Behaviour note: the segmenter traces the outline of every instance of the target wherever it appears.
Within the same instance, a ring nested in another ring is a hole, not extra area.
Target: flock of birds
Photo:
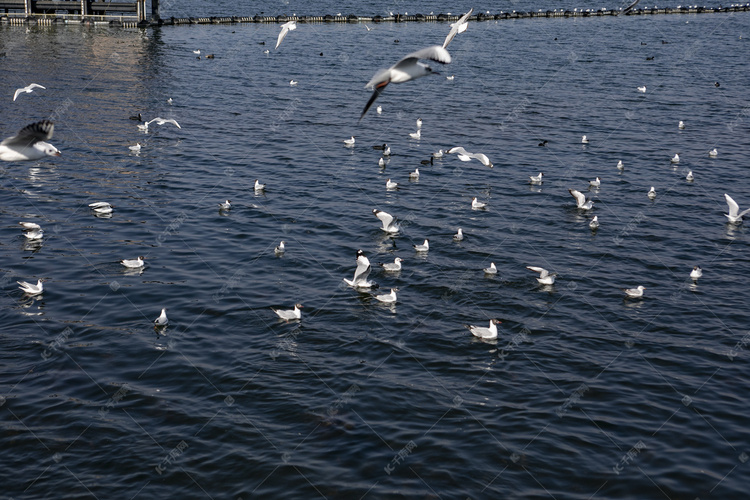
[[[442,45],[431,46],[408,54],[389,68],[378,71],[367,84],[373,91],[360,116],[361,121],[375,101],[389,84],[403,83],[436,73],[423,60],[429,60],[444,64],[451,63],[451,57],[446,48],[453,38],[467,29],[467,22],[472,13],[473,8],[453,24]],[[18,133],[0,142],[0,160],[8,162],[39,160],[48,156],[60,156],[61,152],[48,142],[53,137],[54,125],[50,120],[42,120],[23,127]],[[362,250],[357,250],[354,276],[343,281],[349,286],[358,290],[376,289],[377,285],[369,279],[372,268],[370,261]],[[434,152],[427,164],[448,154],[456,154],[458,159],[465,162],[476,160],[490,169],[494,165],[484,153],[470,153],[462,147],[454,147],[447,150]],[[491,319],[488,327],[465,325],[474,336],[484,339],[495,339],[498,335],[497,325],[502,321]],[[394,216],[382,210],[374,209],[373,214],[380,220],[384,233],[395,234],[401,230]],[[742,211],[732,197],[724,194],[729,209],[726,216],[731,224],[740,224],[750,208]],[[286,321],[299,321],[302,317],[303,304],[295,304],[292,309],[271,309],[279,318]],[[130,119],[144,122],[137,126],[139,131],[148,132],[150,124],[182,126],[175,120],[157,117],[147,121],[139,114]],[[44,231],[39,224],[32,222],[20,222],[27,240],[38,241],[44,237]],[[585,212],[593,209],[594,202],[580,191],[569,189],[578,209]],[[541,267],[527,266],[528,270],[538,274],[537,281],[542,285],[554,285],[556,275]],[[21,290],[28,295],[40,295],[44,292],[43,280],[39,279],[36,284],[18,281]],[[88,205],[96,216],[110,216],[114,207],[107,202],[94,202]],[[396,304],[398,288],[392,288],[388,294],[373,294],[374,299],[385,304]],[[379,264],[385,272],[398,273],[402,268],[403,259],[397,256],[393,262]],[[297,28],[295,20],[282,25],[276,44],[277,50],[288,33]],[[124,259],[119,263],[126,268],[135,269],[144,267],[144,256],[133,259]],[[645,286],[622,289],[627,298],[639,299],[644,296]],[[22,94],[46,87],[33,83],[14,92],[13,102]],[[384,168],[391,151],[387,143],[375,148],[383,150],[378,164]],[[165,307],[154,321],[155,328],[164,328],[168,323]],[[430,251],[429,238],[421,244],[413,245],[415,252],[424,254]],[[543,172],[529,177],[529,184],[542,185],[544,177]],[[471,203],[471,209],[484,210],[488,205],[474,197]],[[417,130],[409,136],[419,141],[423,122],[421,118],[417,120]],[[702,276],[702,269],[695,265],[689,277],[696,281]],[[589,189],[599,189],[602,180],[597,177],[589,182]],[[588,222],[591,230],[596,231],[600,223],[597,215]],[[285,242],[281,241],[274,251],[277,256],[285,254]],[[231,210],[231,200],[219,203],[220,212]],[[386,190],[398,189],[398,183],[389,178],[386,182]],[[488,275],[498,274],[493,261],[484,271]],[[459,227],[452,240],[461,242],[465,236]],[[343,141],[346,147],[353,147],[357,139],[353,136]],[[265,189],[265,185],[256,180],[254,187],[257,194]],[[646,195],[653,200],[657,195],[653,185]],[[419,169],[409,174],[412,181],[419,178]],[[136,154],[141,150],[139,143],[129,148]],[[680,162],[679,153],[670,159],[674,165]],[[715,149],[708,152],[709,157],[716,158],[719,152]],[[585,134],[581,139],[581,144],[589,144],[589,139]],[[685,178],[690,182],[695,178],[690,171]],[[624,170],[623,161],[618,161],[617,170]],[[684,121],[679,121],[678,128],[685,129]],[[647,92],[644,86],[638,88],[638,92]],[[382,113],[382,106],[377,106],[376,113]],[[538,145],[546,146],[547,140]]]

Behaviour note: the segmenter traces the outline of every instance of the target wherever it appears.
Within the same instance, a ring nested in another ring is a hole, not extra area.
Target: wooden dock
[[[161,19],[159,11],[159,0],[151,0],[151,12],[146,12],[146,0],[117,1],[73,0],[0,0],[0,22],[15,24],[35,23],[40,24],[51,24],[59,22],[105,23],[127,27],[142,27],[168,25],[253,23],[282,23],[294,20],[301,23],[366,23],[393,22],[433,22],[456,21],[461,15],[433,14],[424,14],[381,16],[335,15],[309,16],[240,16],[171,18]],[[532,18],[555,18],[617,16],[642,16],[666,14],[694,14],[744,12],[750,11],[750,4],[716,7],[683,6],[670,8],[637,8],[625,11],[621,9],[593,9],[518,11],[491,13],[479,13],[470,17],[469,21],[481,21]]]

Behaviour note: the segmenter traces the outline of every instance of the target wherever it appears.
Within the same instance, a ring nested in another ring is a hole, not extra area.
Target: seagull
[[[24,234],[25,237],[30,240],[38,240],[43,238],[44,233],[42,229],[40,228],[41,229],[37,229],[27,230]]]
[[[220,208],[220,210],[227,210],[231,209],[231,204],[230,200],[226,200],[223,202],[218,204],[218,205]]]
[[[598,228],[599,226],[598,216],[594,216],[594,218],[590,221],[589,225],[590,229],[594,230]]]
[[[298,83],[298,81],[295,81],[293,78],[292,81],[291,79],[289,83],[290,85],[291,86],[296,86]]]
[[[374,295],[375,299],[381,302],[385,303],[394,304],[397,300],[396,291],[399,289],[395,288],[392,288],[390,293],[388,294]]]
[[[22,93],[30,93],[36,88],[46,89],[47,88],[43,86],[35,83],[31,83],[31,84],[25,87],[17,89],[14,94],[13,101],[16,101],[17,97]]]
[[[446,79],[450,81],[453,81],[455,77],[455,75],[449,75],[451,76],[447,76]]]
[[[692,172],[693,171],[689,171],[685,177],[686,181],[690,182],[694,181],[694,176]]]
[[[4,139],[0,144],[0,160],[7,161],[37,160],[49,156],[61,156],[61,152],[56,147],[44,141],[51,139],[54,131],[54,124],[46,119],[23,127],[15,136]]]
[[[640,86],[636,88],[639,92],[644,93],[646,92],[646,86]]]
[[[95,213],[100,214],[107,214],[113,212],[113,206],[107,202],[95,202],[88,205]]]
[[[254,189],[257,193],[258,192],[265,190],[266,184],[261,184],[258,179],[256,179],[254,185]]]
[[[373,213],[377,218],[381,220],[382,224],[382,228],[384,232],[391,233],[397,233],[400,229],[393,216],[386,212],[377,209],[373,209]]]
[[[42,229],[40,225],[36,223],[30,222],[19,222],[18,224],[22,226],[25,230],[40,230]]]
[[[386,162],[384,158],[382,157],[381,157],[378,162],[379,167],[384,168],[386,167]]]
[[[680,129],[684,129],[685,128],[685,124],[681,119],[678,124],[678,128]]]
[[[396,257],[393,263],[381,263],[379,264],[385,271],[392,272],[400,271],[402,268],[402,264],[403,259]]]
[[[378,115],[382,114],[382,106],[379,105],[378,107],[377,105],[376,112]]]
[[[137,145],[129,146],[129,148],[130,150],[137,153],[138,151],[139,153],[141,149],[141,145],[138,143],[135,144]]]
[[[738,204],[727,194],[724,194],[725,198],[728,205],[728,214],[725,214],[728,219],[730,223],[738,223],[742,222],[744,214],[750,213],[750,209],[747,209],[740,213]]]
[[[20,289],[24,291],[27,295],[37,295],[43,293],[43,280],[39,279],[36,285],[23,281],[16,281],[20,285]]]
[[[386,189],[389,190],[393,190],[397,188],[399,184],[393,181],[389,178],[386,182]]]
[[[473,197],[471,207],[472,205],[472,209],[479,210],[477,209],[482,209],[486,208],[487,204],[483,202],[479,202],[477,198],[478,197]]]
[[[620,170],[624,170],[624,165],[622,161],[620,159],[617,164],[617,169]]]
[[[596,176],[595,180],[593,180],[589,181],[589,183],[590,187],[599,188],[600,186],[600,178]]]
[[[457,22],[450,25],[451,29],[444,42],[442,46],[444,48],[446,48],[456,35],[465,32],[468,26],[467,22],[473,11],[472,7],[468,12],[461,17]]]
[[[159,117],[157,117],[145,123],[147,129],[148,127],[151,123],[156,122],[157,125],[172,124],[176,126],[177,126],[177,128],[181,129],[181,127],[177,121],[173,119],[166,119]]]
[[[634,298],[642,298],[644,293],[645,287],[640,285],[637,288],[621,289],[626,293],[627,297]]]
[[[423,128],[422,127],[423,122],[421,118],[418,118],[416,121],[417,128],[419,129]]]
[[[577,207],[579,209],[585,210],[589,210],[593,208],[593,201],[589,199],[587,200],[584,194],[574,189],[569,189],[570,194],[576,199]]]
[[[479,338],[486,339],[496,339],[498,335],[497,329],[497,325],[503,323],[499,320],[495,319],[491,319],[488,328],[481,327],[472,325],[465,325],[465,327],[469,329],[473,335]]]
[[[364,25],[367,31],[370,31],[374,28],[368,27],[366,24]]]
[[[301,309],[304,307],[299,303],[294,305],[294,309],[290,310],[286,310],[271,308],[281,319],[288,321],[297,320],[301,320]]]
[[[345,139],[343,142],[347,145],[354,145],[355,143],[355,137],[353,136],[352,135],[350,139]]]
[[[708,152],[709,157],[716,157],[718,156],[718,152],[716,148],[714,148]]]
[[[457,232],[454,236],[453,234],[453,240],[456,241],[462,241],[464,238],[464,236],[461,228],[458,228]]]
[[[583,135],[581,141],[582,144],[588,144],[589,142],[589,141],[586,135]]]
[[[443,157],[444,155],[444,153],[442,149],[441,148],[438,152],[432,153],[432,158],[437,159],[439,159]]]
[[[173,104],[173,100],[170,96],[170,98],[168,98],[166,102],[171,105]]]
[[[374,91],[371,97],[367,103],[360,117],[360,121],[374,102],[390,82],[396,84],[406,82],[417,78],[426,76],[434,72],[432,68],[426,64],[418,62],[422,59],[432,60],[444,64],[451,62],[451,56],[445,48],[438,46],[432,46],[409,54],[400,60],[390,68],[382,70],[375,74],[365,87],[366,88],[374,87]]]
[[[289,21],[289,22],[282,24],[280,33],[279,33],[275,49],[277,49],[289,31],[295,30],[297,28],[296,21]]]
[[[468,152],[462,147],[453,147],[446,152],[449,154],[457,153],[459,160],[466,162],[470,161],[472,159],[476,159],[480,161],[484,166],[491,168],[494,166],[486,155],[482,153],[477,153],[477,154]]]
[[[429,250],[429,243],[428,239],[425,239],[424,243],[420,245],[413,245],[414,249],[418,252],[428,252]]]
[[[679,154],[675,154],[674,157],[671,158],[671,163],[679,163],[680,159]]]
[[[283,255],[285,252],[285,242],[281,240],[279,244],[276,248],[275,246],[274,252],[276,256]]]
[[[130,268],[139,268],[144,266],[144,261],[145,257],[141,256],[138,256],[137,259],[127,259],[120,261],[123,266]]]
[[[420,174],[418,168],[415,168],[415,171],[410,173],[409,176],[410,180],[418,180],[420,176]]]
[[[383,147],[383,151],[382,155],[385,156],[390,156],[391,154],[391,147],[386,144],[385,143]]]
[[[652,186],[649,191],[648,194],[649,199],[653,200],[656,196],[656,192],[654,187]]]
[[[202,52],[199,50],[193,50],[193,53],[195,54],[199,54]]]
[[[421,137],[421,129],[417,129],[417,131],[409,134],[411,138],[416,139],[420,139]]]
[[[497,270],[496,266],[494,262],[491,262],[490,267],[483,269],[484,273],[492,275],[497,274]]]
[[[344,279],[344,280],[349,286],[357,288],[370,288],[376,285],[372,282],[366,280],[371,271],[371,266],[369,260],[361,249],[357,251],[357,266],[352,280]]]
[[[694,281],[697,281],[702,275],[702,270],[700,266],[695,266],[692,270],[690,274],[690,278]]]
[[[549,273],[546,269],[540,267],[530,266],[526,266],[526,268],[532,271],[539,273],[540,277],[536,280],[541,284],[546,285],[550,285],[554,284],[556,274]]]
[[[155,328],[156,327],[163,327],[167,325],[168,323],[168,319],[166,313],[166,308],[162,308],[160,315],[154,321]]]
[[[529,177],[531,185],[532,184],[541,184],[543,180],[543,174],[541,171],[538,175]]]

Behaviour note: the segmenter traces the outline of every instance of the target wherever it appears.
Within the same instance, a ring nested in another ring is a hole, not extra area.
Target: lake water
[[[747,428],[750,355],[747,308],[750,244],[747,226],[727,224],[724,193],[750,208],[750,184],[747,180],[750,72],[747,61],[750,14],[730,14],[523,20],[473,23],[448,46],[454,63],[438,68],[443,74],[388,88],[360,124],[356,122],[371,93],[363,87],[375,72],[414,50],[442,42],[450,26],[438,23],[301,25],[274,51],[278,25],[182,26],[140,31],[78,26],[0,26],[3,138],[39,119],[52,117],[61,158],[0,165],[0,367],[3,492],[7,498],[567,498],[745,498],[749,475]],[[372,261],[376,292],[356,292],[342,282],[353,275],[358,248]],[[422,165],[432,152],[458,145],[490,156],[494,169],[450,156]],[[475,339],[463,324],[488,325],[490,317],[502,320],[496,342]],[[144,134],[129,117],[138,114],[176,119],[183,128],[154,124]],[[394,238],[382,232],[374,207],[394,214],[403,227]],[[37,221],[46,231],[40,245],[27,242],[17,221]],[[555,285],[542,287],[524,266],[541,266],[557,274]],[[301,322],[282,323],[270,308],[289,308],[304,304]],[[576,209],[568,188],[581,190],[596,202],[590,214]],[[14,282],[46,279],[44,294],[29,298]],[[112,217],[96,217],[86,205],[99,200],[114,204]],[[398,287],[398,304],[384,307],[371,295]],[[127,272],[119,260],[146,256],[144,272]],[[401,273],[385,274],[375,263],[405,259]],[[47,86],[11,101],[15,89],[33,82]],[[626,299],[621,287],[646,286],[644,299]],[[394,152],[384,171],[377,166],[383,142]],[[152,323],[165,306],[171,322],[158,332]],[[430,252],[420,256],[411,246],[429,237]],[[420,116],[424,122],[420,141],[409,138]],[[705,272],[695,285],[687,276],[696,264]],[[471,210],[472,196],[488,203],[486,211]],[[481,272],[492,261],[500,271],[495,278]],[[385,191],[386,178],[398,181],[400,190]],[[587,225],[594,214],[602,224],[595,233]],[[458,244],[451,239],[459,226],[467,237]],[[288,250],[279,258],[273,250],[282,239]],[[588,191],[588,181],[600,176],[602,187]],[[267,184],[265,192],[254,193],[255,179]],[[218,211],[225,198],[233,202],[230,212]],[[541,187],[528,180],[543,171]],[[341,141],[356,135],[353,149]]]

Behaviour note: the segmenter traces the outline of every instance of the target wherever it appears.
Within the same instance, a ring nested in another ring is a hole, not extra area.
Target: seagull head
[[[42,142],[40,141],[33,146],[40,150],[49,156],[61,156],[61,152],[55,147],[48,143]]]

